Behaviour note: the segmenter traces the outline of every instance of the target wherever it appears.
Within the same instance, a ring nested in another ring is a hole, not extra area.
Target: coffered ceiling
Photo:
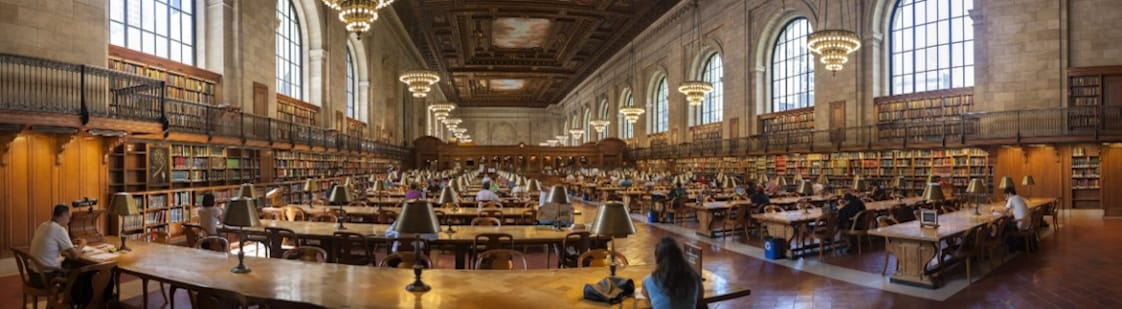
[[[583,79],[680,0],[408,0],[394,6],[431,69],[441,71],[445,79],[439,83],[448,99],[466,107],[500,106],[545,107],[558,102]]]

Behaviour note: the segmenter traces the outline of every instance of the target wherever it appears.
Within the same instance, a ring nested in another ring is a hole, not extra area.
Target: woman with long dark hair
[[[700,296],[701,279],[699,275],[687,262],[680,246],[673,238],[665,237],[656,245],[655,252],[657,266],[653,273],[643,279],[643,291],[651,303],[653,309],[660,309],[694,308]]]

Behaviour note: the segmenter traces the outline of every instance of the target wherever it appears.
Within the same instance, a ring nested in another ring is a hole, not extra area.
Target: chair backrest
[[[777,205],[774,205],[771,204],[764,206],[764,212],[767,213],[778,213],[786,211],[781,207]]]
[[[815,222],[816,230],[825,232],[830,235],[836,234],[838,228],[839,222],[838,216],[835,214],[824,214],[818,218]]]
[[[899,222],[906,222],[915,220],[917,217],[917,212],[914,212],[919,209],[920,204],[916,204],[915,206],[903,205],[898,205],[892,208],[891,215]]]
[[[170,235],[165,231],[154,231],[150,233],[149,240],[150,238],[151,242],[163,244],[170,244]]]
[[[332,215],[336,217],[346,217],[346,211],[337,207],[330,207],[325,210],[325,214]]]
[[[507,233],[481,233],[474,236],[473,247],[476,248],[477,252],[495,249],[502,249],[513,248],[514,244],[514,239],[512,235]]]
[[[560,265],[568,267],[577,267],[577,258],[582,254],[590,250],[592,246],[591,233],[588,231],[581,231],[579,232],[571,232],[565,235],[558,253],[559,258],[558,258]]]
[[[185,237],[186,235],[187,246],[192,248],[196,247],[199,239],[205,236],[205,232],[203,228],[199,225],[194,224],[190,223],[183,223],[182,226],[183,226]]]
[[[503,217],[503,213],[501,210],[495,209],[486,209],[482,210],[479,210],[478,213],[479,217],[488,217],[501,218]]]
[[[43,270],[47,268],[31,257],[28,248],[11,248],[15,258],[22,282],[25,287],[30,287],[40,289],[47,288],[44,286],[37,286],[32,283],[37,282],[44,283],[48,282],[48,278]],[[34,275],[38,277],[32,281],[31,276]],[[32,271],[37,269],[40,271]]]
[[[385,224],[391,224],[397,219],[398,213],[394,211],[386,209],[382,209],[378,211],[378,223]]]
[[[501,222],[498,218],[492,217],[476,217],[471,221],[470,225],[475,226],[501,226]]]
[[[229,242],[226,238],[218,236],[208,236],[200,239],[193,248],[196,248],[219,252],[229,252]]]
[[[368,239],[361,234],[350,232],[341,232],[337,231],[332,235],[335,246],[335,253],[336,263],[352,265],[368,265],[373,263],[373,253],[369,245]]]
[[[312,246],[302,246],[289,249],[284,252],[282,256],[283,259],[292,260],[298,260],[308,262],[325,263],[327,260],[327,252],[320,248]]]
[[[321,214],[314,216],[308,221],[317,222],[336,222],[338,219],[338,217],[332,214]]]
[[[265,227],[266,239],[266,243],[269,248],[269,251],[272,257],[280,257],[284,252],[283,245],[286,239],[292,240],[296,245],[300,244],[299,235],[294,232],[293,230],[285,228],[271,227]]]
[[[881,215],[883,216],[878,216],[876,219],[877,227],[885,227],[897,224],[900,222],[893,217],[886,215]]]
[[[522,263],[521,270],[525,270],[528,269],[526,259],[523,253],[509,249],[493,249],[482,252],[478,256],[475,265],[475,269],[480,270],[486,269],[495,270],[516,270],[515,264],[518,260]]]
[[[620,253],[602,249],[592,249],[580,255],[577,260],[578,267],[605,267],[610,266],[610,260],[608,259],[609,255],[614,256],[617,266],[625,266],[629,265],[627,258]]]
[[[483,204],[482,208],[502,208],[502,204],[498,202],[494,201],[487,201],[487,202]]]
[[[286,206],[282,208],[285,221],[302,221],[306,220],[307,215],[305,213],[301,208],[294,206]]]
[[[876,214],[874,211],[868,210],[864,210],[859,212],[851,219],[852,221],[850,228],[850,232],[857,231],[866,230],[870,228],[871,224],[875,223],[874,218]]]
[[[431,254],[431,245],[429,239],[408,237],[406,238],[394,238],[388,240],[387,253],[388,254],[404,252],[413,252],[417,251],[417,242],[420,241],[420,251],[427,256]]]
[[[539,221],[537,221],[538,210],[535,208],[529,208],[531,209],[526,209],[522,211],[521,224],[535,224]]]
[[[248,300],[245,296],[235,292],[224,290],[200,287],[193,287],[189,289],[195,292],[195,296],[191,298],[191,308],[248,308]]]
[[[403,268],[413,268],[414,265],[417,258],[416,253],[411,251],[400,251],[397,253],[389,254],[378,263],[378,267]],[[421,264],[422,268],[431,268],[432,263],[428,255],[422,254],[420,257],[422,262]]]

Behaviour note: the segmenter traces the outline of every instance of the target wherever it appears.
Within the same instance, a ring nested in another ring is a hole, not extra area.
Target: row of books
[[[166,86],[165,96],[191,102],[206,104],[213,104],[215,100],[215,83],[213,82],[165,70],[144,64],[134,63],[114,58],[109,58],[109,68],[114,70],[143,76],[164,81]]]
[[[1072,77],[1070,82],[1070,86],[1080,87],[1083,86],[1096,86],[1100,85],[1100,78],[1097,76],[1083,76],[1079,77]]]

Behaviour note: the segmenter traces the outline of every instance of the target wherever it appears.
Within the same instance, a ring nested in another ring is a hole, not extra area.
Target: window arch
[[[692,122],[695,125],[703,125],[723,121],[723,65],[719,53],[713,53],[706,59],[700,75],[700,80],[711,83],[713,90],[707,94],[703,103],[696,108]]]
[[[189,65],[195,65],[195,17],[195,0],[159,1],[140,1],[110,0],[109,36],[111,44],[124,47]]]
[[[304,100],[303,93],[303,44],[304,44],[300,26],[300,21],[293,3],[289,0],[277,0],[277,10],[276,15],[280,23],[276,31],[276,72],[277,92],[297,99]]]
[[[619,135],[621,139],[630,139],[634,138],[634,124],[627,121],[625,117],[621,113],[617,118],[620,133]],[[629,89],[625,89],[621,97],[620,106],[622,108],[630,107],[634,106],[634,101],[632,91]]]
[[[668,98],[669,96],[667,80],[666,76],[660,76],[654,86],[650,100],[652,108],[650,120],[650,134],[659,133],[668,131],[669,123],[669,103]]]
[[[953,88],[970,87],[974,86],[974,41],[972,19],[968,14],[973,7],[973,0],[940,0],[906,1],[896,0],[890,26],[890,62],[891,94],[903,94]]]
[[[805,18],[801,17],[792,20],[785,25],[777,37],[772,51],[771,74],[772,87],[771,112],[779,112],[799,108],[810,107],[814,105],[814,60],[806,44],[807,35],[812,31],[809,21]]]
[[[590,124],[591,120],[591,107],[586,107],[584,111],[583,122],[583,128],[584,132],[582,135],[582,139],[585,144],[593,140],[593,134],[595,133]]]
[[[357,106],[357,99],[356,92],[357,82],[354,62],[352,56],[351,48],[349,46],[345,50],[345,64],[346,68],[345,79],[345,114],[352,119],[361,120]]]
[[[609,111],[610,109],[608,105],[608,98],[603,98],[600,103],[600,110],[597,119],[605,120],[609,120]],[[607,138],[609,133],[607,132],[609,131],[606,126],[603,131],[597,133],[597,140],[601,140]]]

